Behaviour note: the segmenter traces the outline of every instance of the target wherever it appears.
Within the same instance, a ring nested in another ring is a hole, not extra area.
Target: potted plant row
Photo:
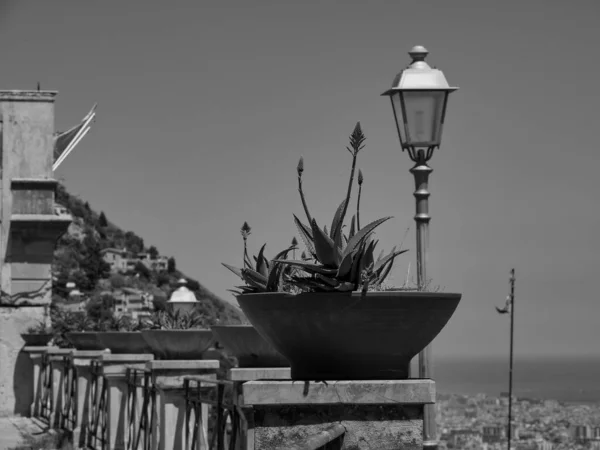
[[[214,340],[211,330],[207,328],[207,322],[204,316],[196,310],[186,312],[177,310],[171,306],[164,310],[155,312],[150,319],[144,319],[144,328],[141,333],[144,340],[157,359],[168,360],[195,360],[202,359],[203,354],[208,350]]]
[[[24,341],[26,346],[47,346],[53,338],[53,331],[51,326],[48,326],[45,320],[42,320],[27,329],[25,333],[21,334],[21,336]]]
[[[433,291],[421,285],[415,288],[388,286],[386,281],[396,258],[407,250],[393,247],[388,253],[382,252],[375,258],[377,242],[374,230],[392,217],[385,217],[362,225],[360,213],[360,203],[364,178],[359,170],[357,179],[358,191],[355,215],[346,223],[356,172],[358,154],[364,149],[365,136],[359,122],[353,130],[347,149],[353,159],[345,197],[335,211],[329,229],[310,214],[302,185],[304,162],[301,157],[297,167],[298,190],[306,217],[306,223],[294,215],[294,223],[305,247],[300,259],[288,259],[288,255],[298,249],[294,244],[269,260],[265,255],[265,244],[251,261],[248,255],[244,233],[244,255],[241,269],[223,264],[245,282],[233,290],[244,313],[260,335],[290,362],[292,379],[304,380],[351,379],[407,379],[411,359],[427,346],[445,326],[458,306],[462,294]]]

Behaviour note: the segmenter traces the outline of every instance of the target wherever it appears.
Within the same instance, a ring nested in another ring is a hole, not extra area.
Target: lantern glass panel
[[[402,91],[404,128],[406,136],[406,144],[413,147],[427,147],[440,145],[441,137],[442,124],[445,102],[448,94],[444,91]]]
[[[400,95],[401,95],[399,91],[397,91],[390,96],[396,125],[401,145],[404,149],[406,142],[405,129],[404,125],[403,112]]]

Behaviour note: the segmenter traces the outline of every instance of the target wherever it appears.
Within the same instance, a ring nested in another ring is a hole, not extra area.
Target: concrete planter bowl
[[[103,348],[110,350],[112,354],[136,354],[151,353],[150,348],[142,336],[141,332],[122,332],[116,331],[114,332],[102,332],[98,333],[98,339]]]
[[[54,335],[47,333],[40,334],[34,333],[26,333],[20,335],[24,341],[26,346],[47,346],[52,339]]]
[[[291,363],[291,378],[295,380],[349,380],[408,379],[410,361],[435,338],[451,318],[461,298],[461,294],[402,291],[370,292],[363,297],[360,292],[344,293],[306,293],[295,295],[284,293],[268,293],[244,294],[237,297],[239,303],[246,316],[260,334]]]
[[[98,332],[70,332],[65,335],[68,341],[74,346],[76,350],[103,350],[105,349],[98,339]]]
[[[279,353],[275,349],[271,344],[260,335],[252,325],[224,325],[210,327],[217,341],[224,346],[227,351],[238,360],[238,366],[242,368],[247,368],[290,367],[289,362]]]
[[[205,329],[192,329],[188,330],[145,330],[141,332],[143,338],[150,349],[150,351],[157,359],[164,360],[200,360],[204,354],[212,344],[214,339],[211,330]]]

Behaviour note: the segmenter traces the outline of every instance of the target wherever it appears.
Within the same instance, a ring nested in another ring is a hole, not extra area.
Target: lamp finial
[[[413,63],[419,61],[424,61],[427,56],[429,52],[428,51],[425,47],[417,45],[418,46],[414,46],[409,52],[409,56],[410,55],[413,61]]]

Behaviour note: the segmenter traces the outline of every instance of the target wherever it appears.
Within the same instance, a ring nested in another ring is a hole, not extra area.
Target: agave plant
[[[277,292],[286,290],[284,282],[284,275],[289,276],[292,272],[291,267],[273,261],[269,261],[264,254],[266,243],[262,246],[257,256],[254,256],[254,265],[250,259],[247,252],[247,245],[246,241],[250,228],[245,221],[242,230],[242,236],[244,239],[244,247],[243,268],[238,268],[222,262],[222,265],[227,268],[243,280],[247,284],[228,291],[237,295],[262,292]],[[292,245],[275,256],[274,260],[286,258],[289,252],[297,249],[296,243],[292,242]],[[249,231],[246,235],[244,232],[245,228]]]
[[[373,239],[373,232],[377,227],[392,217],[386,217],[372,222],[361,228],[357,218],[360,213],[360,196],[364,179],[361,170],[358,177],[359,191],[359,198],[357,202],[357,215],[352,217],[348,235],[343,232],[345,218],[351,196],[358,154],[363,149],[366,138],[358,122],[350,137],[350,145],[346,148],[352,156],[352,166],[346,196],[335,212],[329,231],[325,225],[322,229],[309,212],[302,185],[302,175],[304,171],[304,162],[302,157],[297,165],[298,187],[303,207],[310,225],[303,224],[298,217],[294,215],[294,220],[300,235],[313,261],[307,261],[304,257],[300,260],[287,260],[279,255],[271,262],[272,266],[280,268],[279,264],[300,269],[290,274],[279,268],[286,276],[284,280],[304,290],[320,292],[342,291],[367,290],[369,284],[380,285],[387,277],[397,256],[407,251],[394,248],[385,257],[383,251],[376,260],[374,254],[378,241]]]
[[[109,331],[132,332],[139,331],[145,328],[146,326],[144,322],[139,320],[136,320],[129,316],[124,315],[120,317],[113,316],[102,324],[105,331]]]
[[[150,318],[141,320],[141,327],[152,329],[175,330],[183,330],[199,328],[205,328],[208,324],[206,318],[197,311],[185,312],[177,310],[173,308],[168,308],[165,310],[159,311],[155,311]]]

